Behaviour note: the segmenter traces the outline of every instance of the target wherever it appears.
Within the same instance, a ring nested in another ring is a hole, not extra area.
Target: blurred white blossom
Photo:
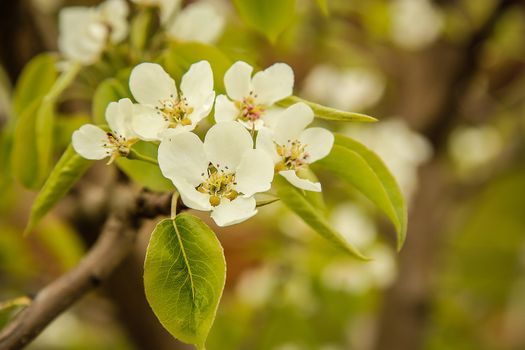
[[[409,129],[405,121],[401,119],[391,119],[386,121],[370,125],[348,126],[344,132],[347,136],[351,137],[361,142],[377,153],[379,157],[383,160],[396,179],[408,202],[416,189],[418,184],[418,178],[417,173],[418,167],[427,161],[432,156],[432,149],[430,143],[421,135]]]
[[[385,88],[385,83],[383,79],[379,74],[364,68],[355,68],[341,69],[329,65],[323,64],[315,67],[308,75],[305,80],[302,92],[306,98],[319,102],[338,109],[354,111],[362,111],[376,104],[382,96]]]
[[[398,45],[404,48],[415,50],[423,48],[436,40],[439,36],[443,27],[443,17],[440,11],[428,0],[396,0],[391,3],[392,28],[391,29],[392,40]]]
[[[278,283],[277,271],[275,271],[274,265],[267,264],[262,265],[248,270],[243,273],[236,286],[236,293],[240,300],[255,307],[261,306],[267,303],[270,299]]]
[[[503,141],[500,134],[496,128],[489,126],[482,126],[480,127],[463,127],[455,129],[452,133],[449,140],[449,149],[452,157],[461,170],[469,170],[488,163],[495,158],[502,151]]]
[[[333,209],[331,216],[331,221],[335,229],[342,234],[345,239],[355,245],[358,249],[363,250],[371,245],[376,240],[376,228],[371,218],[366,214],[362,208],[352,203],[344,203]]]
[[[359,262],[350,260],[346,261],[339,261],[328,265],[324,270],[322,276],[323,283],[328,287],[337,290],[342,290],[351,293],[365,293],[371,289],[378,288],[382,289],[388,287],[395,280],[397,273],[397,269],[394,254],[390,248],[377,242],[367,253],[371,256],[373,260],[366,262]]]
[[[58,46],[61,53],[67,60],[79,62],[87,65],[95,62],[106,47],[107,43],[110,42],[115,44],[121,42],[126,36],[128,32],[128,26],[127,17],[129,10],[127,3],[123,0],[107,0],[96,7],[68,7],[60,11],[59,16],[59,29]]]

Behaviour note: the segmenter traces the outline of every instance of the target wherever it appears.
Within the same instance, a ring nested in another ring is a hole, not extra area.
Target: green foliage
[[[219,93],[224,91],[224,87],[223,78],[225,73],[230,67],[233,62],[220,50],[214,46],[198,43],[182,43],[175,44],[164,53],[160,60],[160,64],[165,68],[167,72],[179,82],[183,75],[189,68],[192,64],[202,60],[207,60],[210,64],[213,70],[215,91]]]
[[[368,115],[357,113],[344,111],[328,107],[305,100],[300,98],[296,96],[291,96],[279,102],[278,104],[284,107],[287,107],[296,103],[301,102],[305,103],[311,107],[316,117],[323,119],[335,121],[356,122],[375,122],[378,120]]]
[[[167,218],[159,223],[152,234],[146,257],[144,272],[144,280],[146,297],[156,315],[165,328],[174,336],[182,341],[196,345],[198,349],[204,349],[205,341],[211,328],[222,293],[225,281],[226,267],[222,248],[213,231],[199,219],[188,214],[182,213],[172,220]]]
[[[233,0],[235,6],[241,18],[248,26],[268,38],[270,42],[275,43],[280,34],[288,27],[294,18],[296,2],[295,0],[267,0],[263,1],[257,0]]]
[[[35,200],[32,207],[29,222],[25,232],[29,232],[48,211],[61,199],[62,199],[69,190],[88,169],[92,162],[79,156],[70,145],[60,159],[41,189]]]
[[[129,97],[127,89],[118,79],[114,78],[108,78],[98,85],[93,97],[92,105],[92,109],[93,121],[97,124],[106,124],[105,111],[109,103],[112,102],[117,101],[122,98]]]
[[[315,231],[339,248],[362,260],[369,260],[364,256],[349,242],[343,238],[341,234],[331,227],[328,221],[316,206],[310,202],[303,192],[303,191],[293,186],[286,180],[280,176],[276,176],[275,181],[277,188],[277,193],[284,204],[300,217]]]
[[[328,5],[327,0],[315,0],[318,7],[322,14],[326,17],[327,17],[330,15],[330,11]]]
[[[158,165],[151,164],[143,161],[124,158],[118,158],[116,163],[121,170],[132,179],[142,186],[148,189],[159,192],[168,191],[172,191],[174,187],[170,180],[169,180],[163,176]],[[157,146],[154,144],[140,141],[133,146],[133,149],[137,151],[141,154],[153,159],[157,159]]]
[[[17,117],[21,115],[26,108],[31,105],[33,101],[40,99],[50,91],[57,78],[58,74],[56,69],[57,59],[56,55],[48,53],[44,53],[36,56],[26,65],[16,85],[13,98],[13,111]]]
[[[0,303],[0,330],[5,327],[10,320],[20,311],[24,308],[29,305],[31,301],[28,297],[23,296],[17,298]]]
[[[383,162],[376,154],[360,143],[347,137],[340,135],[336,135],[335,142],[331,152],[328,156],[318,162],[322,166],[341,177],[352,185],[375,204],[380,209],[385,213],[395,226],[397,235],[398,249],[402,247],[406,237],[406,231],[407,211],[403,196],[395,179]]]
[[[18,119],[14,135],[11,156],[11,164],[13,175],[24,187],[36,189],[39,185],[38,166],[38,158],[36,150],[35,127],[40,105],[40,101],[36,100],[31,103],[28,107],[24,109]]]

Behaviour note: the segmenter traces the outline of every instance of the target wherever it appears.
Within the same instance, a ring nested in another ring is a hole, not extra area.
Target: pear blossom
[[[136,4],[159,7],[161,22],[166,28],[167,35],[171,38],[176,40],[198,42],[207,44],[214,43],[223,31],[225,19],[213,5],[205,1],[197,1],[181,8],[181,0],[131,0]]]
[[[172,131],[168,132],[160,144],[158,154],[159,166],[164,176],[171,180],[178,190],[185,205],[196,210],[211,211],[211,216],[218,226],[230,225],[244,221],[257,213],[256,206],[255,193],[266,191],[270,189],[273,176],[273,163],[269,155],[261,150],[253,149],[253,141],[250,134],[244,127],[237,123],[230,122],[217,124],[210,128],[202,142],[196,134],[189,132],[176,133]]]
[[[108,106],[106,110],[105,116],[111,131],[107,132],[97,126],[90,124],[85,124],[73,133],[72,138],[72,145],[76,152],[86,159],[98,160],[110,157],[108,164],[112,163],[116,158],[121,156],[125,157],[129,154],[131,146],[138,141],[138,137],[131,128],[132,109],[133,107],[131,100],[125,98],[115,102],[111,102]]]
[[[127,4],[124,0],[108,0],[96,7],[83,7],[79,6],[64,8],[59,14],[59,31],[58,46],[60,51],[66,59],[88,65],[96,62],[108,43],[119,43],[125,38],[128,32],[128,24],[126,18],[129,11]]]
[[[153,63],[141,63],[132,70],[129,81],[129,86],[132,94],[138,104],[134,105],[134,116],[132,122],[133,128],[140,138],[148,141],[161,140],[164,132],[169,129],[173,129],[177,131],[190,131],[194,129],[199,121],[206,117],[211,111],[215,96],[213,88],[213,74],[209,62],[201,61],[192,65],[188,71],[182,78],[179,93],[177,90],[176,83],[160,65]]]
[[[265,150],[271,155],[275,165],[275,170],[293,185],[304,190],[320,192],[322,187],[320,183],[298,177],[298,171],[305,168],[310,164],[327,156],[333,146],[334,138],[333,134],[329,131],[323,128],[316,127],[306,128],[313,120],[314,116],[312,109],[304,103],[300,102],[293,105],[284,110],[277,115],[275,126],[272,130],[265,128],[260,130],[257,136],[257,149]]]
[[[253,68],[245,62],[239,61],[231,66],[225,74],[224,79],[225,88],[228,96],[222,95],[217,96],[215,110],[215,121],[220,122],[236,120],[248,128],[254,130],[258,130],[264,127],[271,127],[275,120],[276,115],[281,109],[274,106],[275,103],[283,99],[292,95],[294,80],[294,75],[291,67],[284,63],[277,63],[251,77]]]

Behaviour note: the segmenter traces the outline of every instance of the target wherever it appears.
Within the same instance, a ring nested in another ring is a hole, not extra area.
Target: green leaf
[[[182,341],[196,345],[198,349],[204,349],[206,339],[215,318],[217,308],[225,284],[226,268],[223,250],[213,231],[200,219],[191,215],[183,213],[173,219],[165,219],[158,224],[152,234],[147,251],[144,269],[144,281],[146,297],[154,312],[162,324],[173,336]]]
[[[116,161],[117,166],[127,175],[133,180],[142,186],[151,190],[161,192],[175,190],[172,182],[163,176],[158,165],[156,165],[143,161],[124,158],[118,158]],[[140,141],[133,146],[133,149],[137,151],[141,154],[153,159],[157,160],[157,148],[156,144]]]
[[[92,105],[92,109],[93,121],[97,124],[106,124],[105,113],[107,107],[110,102],[117,101],[122,98],[128,97],[127,89],[118,79],[114,78],[109,78],[100,83],[95,91],[93,98]]]
[[[275,43],[280,34],[288,27],[294,18],[296,2],[295,0],[233,0],[234,4],[242,20],[251,28],[267,37],[273,43]]]
[[[283,107],[287,107],[296,103],[301,102],[305,103],[311,107],[316,117],[323,119],[336,121],[355,122],[375,122],[378,120],[376,118],[363,114],[351,112],[344,111],[325,106],[302,99],[296,96],[291,96],[277,103]]]
[[[26,307],[30,305],[31,299],[25,296],[21,296],[14,299],[9,300],[0,302],[0,330],[4,328],[15,316],[19,312]]]
[[[326,157],[317,162],[322,166],[346,180],[382,210],[392,222],[396,229],[398,250],[402,247],[406,237],[407,211],[406,205],[400,189],[395,179],[381,159],[376,154],[366,147],[358,142],[342,135],[336,135],[334,145],[330,154]]]
[[[337,247],[358,258],[364,260],[370,260],[359,252],[357,248],[347,241],[340,233],[333,229],[328,221],[324,216],[324,213],[314,206],[303,193],[303,191],[290,184],[288,181],[281,176],[277,176],[274,181],[277,187],[277,191],[278,195],[284,204],[300,217],[307,224],[314,230]]]
[[[39,186],[39,179],[38,168],[39,162],[36,147],[35,128],[37,116],[41,105],[41,100],[35,100],[27,107],[19,117],[14,133],[11,157],[11,163],[13,175],[21,184],[28,188],[34,189]]]
[[[225,73],[230,67],[232,63],[229,57],[216,47],[199,43],[179,43],[166,50],[160,62],[169,74],[178,82],[180,82],[183,74],[187,71],[192,64],[202,60],[207,60],[213,69],[215,90],[218,92],[225,92],[224,87],[223,78]]]
[[[58,74],[56,67],[57,60],[57,56],[53,54],[45,53],[36,56],[26,65],[16,85],[13,98],[13,109],[16,116],[20,116],[23,112],[32,102],[41,98],[50,91],[57,78]]]
[[[36,118],[35,133],[35,140],[36,154],[38,158],[38,179],[37,183],[41,184],[45,179],[49,173],[53,159],[54,141],[54,136],[53,138],[55,123],[55,103],[51,100],[44,100],[38,110]]]
[[[148,42],[152,36],[153,27],[155,24],[155,15],[152,9],[146,8],[142,8],[140,12],[132,19],[130,29],[130,42],[133,48],[137,49],[140,52],[142,52],[146,46]]]
[[[83,158],[75,152],[72,146],[69,146],[64,153],[49,176],[35,200],[31,210],[29,222],[25,232],[27,233],[32,230],[39,221],[58,201],[64,197],[72,186],[76,183],[93,162]]]

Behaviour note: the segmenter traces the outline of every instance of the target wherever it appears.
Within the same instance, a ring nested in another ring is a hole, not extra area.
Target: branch
[[[29,306],[18,314],[16,318],[0,332],[0,349],[20,349],[34,339],[49,324],[58,316],[88,292],[98,286],[113,272],[131,251],[136,237],[136,233],[142,218],[150,218],[160,215],[167,215],[170,211],[171,198],[169,194],[157,195],[145,192],[140,194],[137,198],[130,198],[129,192],[120,191],[123,193],[117,192],[119,204],[107,220],[97,241],[84,258],[75,268],[51,283],[39,292]]]
[[[474,32],[470,38],[464,45],[463,50],[463,54],[455,69],[455,72],[445,96],[441,107],[437,109],[430,119],[430,124],[422,131],[428,138],[436,151],[440,151],[446,144],[446,140],[455,122],[459,112],[461,101],[467,91],[472,80],[479,69],[482,56],[482,50],[486,42],[491,36],[498,21],[508,8],[520,2],[522,0],[501,0],[478,30]]]

